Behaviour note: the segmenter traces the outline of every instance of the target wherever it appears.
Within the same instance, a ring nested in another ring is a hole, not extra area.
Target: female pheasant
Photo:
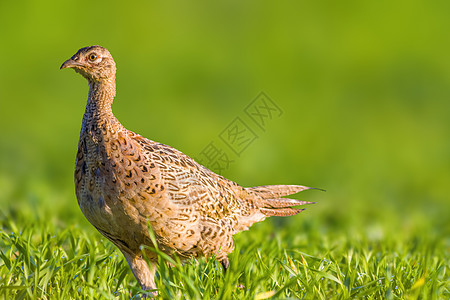
[[[152,245],[148,230],[148,223],[154,232],[159,249],[170,255],[175,254],[184,259],[201,256],[209,257],[214,256],[221,262],[226,271],[228,264],[227,254],[233,251],[234,247],[232,236],[238,232],[248,229],[253,223],[261,221],[270,216],[291,216],[303,211],[292,207],[310,203],[281,197],[299,192],[310,188],[296,185],[275,185],[244,188],[202,166],[186,155],[171,147],[145,138],[125,128],[114,116],[111,107],[116,91],[115,79],[116,65],[108,50],[100,46],[84,47],[62,64],[61,69],[72,68],[88,80],[89,86],[88,100],[83,118],[76,160],[75,175],[76,194],[80,208],[91,224],[121,250],[143,290],[156,290],[154,279],[157,256],[151,251],[145,253],[150,261],[151,267],[144,260],[140,245]]]

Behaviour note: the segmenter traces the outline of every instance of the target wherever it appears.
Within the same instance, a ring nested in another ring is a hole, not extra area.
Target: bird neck
[[[98,82],[89,81],[89,94],[86,107],[85,113],[83,119],[83,128],[86,129],[90,126],[86,125],[98,125],[104,123],[118,123],[112,112],[111,106],[115,96],[116,92],[115,79]]]
[[[106,80],[99,82],[89,82],[89,93],[88,100],[86,108],[92,110],[92,112],[101,114],[108,113],[112,113],[111,108],[112,103],[116,94],[116,85],[114,79],[110,80]]]

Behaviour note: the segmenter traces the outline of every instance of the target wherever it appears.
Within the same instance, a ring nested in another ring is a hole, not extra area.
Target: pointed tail
[[[267,186],[259,186],[246,188],[247,191],[257,196],[257,200],[255,202],[261,212],[268,217],[271,216],[287,216],[296,215],[305,209],[298,209],[292,207],[307,204],[312,204],[315,202],[309,202],[286,198],[281,198],[281,197],[297,193],[309,189],[316,189],[298,185],[269,185]]]

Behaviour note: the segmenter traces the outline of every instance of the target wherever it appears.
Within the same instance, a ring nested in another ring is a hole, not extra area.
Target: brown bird
[[[84,47],[62,64],[61,69],[72,68],[88,80],[89,92],[81,129],[75,168],[75,186],[78,203],[84,215],[95,228],[119,248],[125,257],[134,275],[144,290],[156,290],[154,279],[157,259],[155,252],[145,250],[151,266],[144,260],[141,245],[152,246],[148,228],[148,223],[154,233],[158,248],[169,255],[175,254],[184,260],[195,257],[216,257],[226,270],[229,264],[227,254],[234,250],[233,235],[270,216],[288,216],[297,214],[303,210],[292,207],[312,203],[282,197],[311,188],[297,185],[276,185],[245,188],[209,170],[181,152],[171,147],[145,138],[125,128],[112,113],[111,105],[116,93],[116,65],[109,51],[101,46]]]

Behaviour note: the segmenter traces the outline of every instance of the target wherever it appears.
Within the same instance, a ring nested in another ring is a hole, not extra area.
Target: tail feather
[[[293,194],[309,189],[314,189],[314,188],[298,185],[267,185],[265,186],[260,186],[245,188],[249,191],[255,192],[257,194],[261,197],[265,199],[270,198],[274,199]]]
[[[284,198],[280,198],[276,199],[263,199],[258,201],[258,204],[260,204],[260,207],[267,208],[284,208],[308,204],[314,204],[314,202],[302,201],[294,199]]]
[[[297,185],[269,185],[265,186],[260,186],[247,188],[245,189],[255,195],[257,199],[255,202],[263,214],[268,217],[273,216],[289,216],[297,214],[305,209],[301,209],[293,208],[291,207],[307,204],[313,204],[314,202],[303,201],[281,197],[297,193],[309,189],[315,189],[309,187]]]
[[[285,208],[270,209],[268,208],[260,208],[260,210],[264,215],[268,217],[273,216],[290,216],[295,215],[301,212],[306,209]]]

